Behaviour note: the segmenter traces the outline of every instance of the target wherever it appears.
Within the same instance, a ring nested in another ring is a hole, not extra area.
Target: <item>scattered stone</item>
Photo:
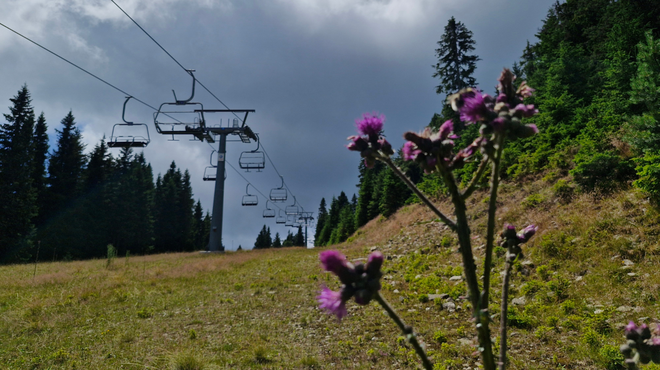
[[[521,263],[522,266],[534,267],[534,263],[530,260],[526,260]]]
[[[423,277],[421,276],[423,275],[417,274],[419,275],[416,275],[414,279],[417,280]]]
[[[649,320],[649,317],[641,317],[637,320],[640,322],[645,322]]]
[[[378,249],[378,247],[374,246],[370,248],[371,253],[372,252]]]
[[[456,309],[456,306],[454,302],[446,302],[442,304],[443,309],[446,309],[449,313],[453,313]]]
[[[623,305],[625,306],[620,306],[616,308],[616,311],[623,312],[628,312],[633,310],[633,308],[629,306],[627,306]]]
[[[472,346],[473,344],[472,340],[464,338],[459,338],[461,339],[458,339],[459,344],[466,346]]]
[[[624,270],[628,269],[632,269],[632,266],[626,265],[627,266],[622,266],[621,269]]]
[[[449,281],[461,281],[463,279],[462,276],[453,276],[449,278]]]
[[[575,280],[576,281],[580,281],[584,278],[581,276],[577,276]]]
[[[629,273],[627,273],[627,276],[632,277],[638,276],[637,275],[637,274],[633,272]]]
[[[518,298],[514,298],[512,301],[512,304],[515,305],[524,305],[526,302],[526,298],[523,296],[522,296]]]
[[[604,312],[604,310],[602,309],[596,309],[594,312],[594,314],[599,314]]]
[[[629,266],[635,265],[634,264],[634,262],[628,259],[625,259],[622,261],[624,265]]]
[[[638,313],[643,311],[643,308],[639,306],[637,306],[633,308],[633,312]]]
[[[392,293],[399,294],[399,290],[397,289],[396,289],[392,291],[394,292]]]

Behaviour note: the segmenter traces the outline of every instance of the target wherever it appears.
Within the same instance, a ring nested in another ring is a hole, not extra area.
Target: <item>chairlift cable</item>
[[[134,19],[125,11],[119,5],[115,0],[109,0],[123,13],[144,33],[164,52],[182,69],[187,73],[189,73],[188,69],[187,69],[170,53],[157,41],[153,37]],[[196,79],[197,83],[201,86],[212,96],[219,102],[227,109],[230,109],[225,103],[214,94],[198,79]],[[278,176],[282,177],[268,154],[264,148],[263,151],[278,175]],[[244,121],[234,112],[232,112],[235,117],[239,119],[242,123]],[[294,196],[289,187],[284,183],[286,189]],[[263,144],[260,145],[263,147]]]
[[[56,53],[36,42],[13,29],[2,23],[0,25],[5,28],[28,41],[44,50],[87,74],[96,79],[127,96],[132,96],[135,100],[148,107],[155,111],[159,110],[158,109],[143,101],[123,90],[103,79],[90,72]],[[179,121],[171,117],[169,117],[177,121]]]
[[[109,0],[120,10],[141,30],[164,52],[180,67],[187,73],[189,73],[188,69],[187,69],[159,43],[155,39],[136,21],[113,0]],[[202,82],[197,79],[197,83],[201,86],[211,95],[227,109],[231,109],[223,102],[205,86]],[[244,121],[234,112],[232,112],[235,117],[239,119],[242,123]]]

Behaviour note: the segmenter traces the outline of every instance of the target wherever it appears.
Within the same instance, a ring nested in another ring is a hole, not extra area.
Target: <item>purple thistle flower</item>
[[[333,273],[338,276],[341,282],[345,284],[350,284],[353,282],[355,273],[353,266],[348,262],[343,254],[335,250],[328,250],[320,253],[319,256],[323,269]]]
[[[524,117],[530,117],[536,114],[538,114],[538,111],[533,104],[526,105],[524,104],[518,104],[514,109],[513,115],[515,116]]]
[[[440,141],[447,139],[453,131],[453,122],[452,120],[448,120],[443,123],[439,129],[438,133]]]
[[[371,276],[375,276],[379,273],[384,260],[383,254],[379,251],[375,251],[369,255],[368,260],[366,265],[366,269],[367,273]]]
[[[524,243],[528,241],[535,234],[538,229],[538,226],[531,224],[523,229],[520,233],[517,234],[518,240],[519,238],[520,243]]]
[[[519,96],[523,98],[530,97],[532,96],[535,89],[532,88],[527,85],[526,81],[523,81],[520,85],[516,92]]]
[[[485,99],[486,95],[482,95],[479,91],[475,91],[465,95],[463,99],[463,105],[460,111],[460,119],[465,122],[476,122],[480,121],[484,119],[488,116],[489,111]]]
[[[341,292],[336,292],[324,287],[317,299],[320,308],[325,310],[329,313],[334,314],[340,320],[347,315],[347,310],[345,304],[346,303],[342,300],[342,296]]]
[[[374,136],[378,136],[382,132],[383,126],[385,119],[385,115],[380,115],[376,112],[371,113],[364,113],[362,120],[356,120],[356,125],[359,132],[363,135]]]
[[[409,141],[404,144],[402,151],[404,160],[414,160],[416,159],[418,155],[422,153],[421,150],[417,149],[414,143],[410,141]]]
[[[346,146],[349,150],[362,152],[364,150],[368,148],[368,142],[363,138],[359,136],[351,136],[346,139],[351,141],[353,141]]]

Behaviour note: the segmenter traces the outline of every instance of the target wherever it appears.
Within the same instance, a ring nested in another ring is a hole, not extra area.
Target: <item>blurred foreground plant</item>
[[[359,151],[367,167],[372,167],[377,160],[385,163],[419,198],[427,206],[457,235],[472,312],[484,369],[506,368],[506,336],[508,291],[511,267],[514,260],[522,255],[521,245],[529,240],[538,228],[531,224],[518,233],[513,225],[506,225],[500,236],[500,246],[507,250],[502,293],[502,313],[500,317],[500,353],[498,362],[492,349],[492,338],[489,326],[491,320],[488,310],[492,257],[495,241],[495,226],[501,157],[506,140],[529,137],[539,132],[534,124],[522,124],[522,119],[539,113],[534,106],[523,104],[523,99],[532,95],[533,90],[523,81],[517,90],[513,83],[515,76],[505,68],[498,80],[498,97],[492,97],[473,88],[466,88],[450,96],[448,100],[454,110],[460,112],[460,119],[467,124],[480,124],[480,136],[467,147],[455,152],[454,147],[453,121],[447,120],[436,133],[428,127],[420,133],[406,132],[403,137],[407,140],[402,150],[404,159],[415,161],[428,173],[437,173],[443,178],[454,206],[454,220],[442,213],[390,159],[394,152],[390,143],[382,137],[384,116],[375,114],[364,114],[362,119],[356,122],[359,135],[349,137],[348,150]],[[336,293],[324,287],[318,298],[321,307],[334,314],[340,319],[346,315],[345,303],[353,296],[358,304],[367,304],[372,299],[381,304],[416,350],[426,369],[432,369],[432,364],[419,343],[411,327],[405,325],[379,293],[380,285],[380,268],[383,258],[379,252],[372,254],[366,265],[350,265],[338,251],[321,252],[320,259],[325,270],[335,273],[343,284],[341,291]],[[491,176],[487,231],[482,290],[479,284],[471,242],[471,233],[466,212],[466,200],[475,190],[489,164],[491,165]],[[479,150],[482,154],[481,164],[467,187],[461,190],[453,171],[462,167]]]

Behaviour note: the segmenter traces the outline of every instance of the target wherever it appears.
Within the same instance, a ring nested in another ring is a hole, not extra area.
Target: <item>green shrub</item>
[[[533,317],[524,312],[520,312],[517,308],[510,306],[509,305],[507,313],[508,322],[511,327],[522,329],[531,329],[534,325],[534,321]]]
[[[441,331],[436,331],[433,335],[433,340],[438,343],[442,344],[443,343],[447,343],[448,339],[445,333]]]
[[[203,370],[205,367],[203,362],[194,356],[189,354],[181,355],[174,358],[174,362],[173,366],[175,370]]]
[[[636,160],[637,168],[636,166],[636,171],[639,178],[633,183],[633,185],[648,193],[655,202],[660,201],[660,154],[652,154],[647,152],[643,157]]]
[[[625,369],[624,364],[624,360],[625,360],[618,347],[610,345],[604,345],[599,349],[598,353],[601,358],[601,362],[605,369],[610,370],[621,370]]]
[[[587,157],[576,166],[577,167],[569,172],[573,175],[575,181],[582,190],[589,191],[598,190],[608,192],[618,189],[629,180],[630,180],[636,175],[633,167],[631,161],[624,160],[617,155],[609,153],[597,153]]]
[[[540,194],[531,194],[520,203],[524,207],[522,208],[528,209],[535,208],[545,201],[545,197]]]
[[[571,199],[574,194],[574,187],[570,186],[569,182],[563,179],[559,179],[553,186],[552,189],[555,196],[556,197],[563,201],[567,201]]]
[[[568,241],[568,236],[562,231],[552,231],[543,235],[539,244],[541,252],[549,257],[553,257],[561,259],[567,259],[571,257],[571,247]]]
[[[111,244],[107,244],[107,253],[106,268],[111,268],[112,265],[117,256],[117,251],[115,247]]]

